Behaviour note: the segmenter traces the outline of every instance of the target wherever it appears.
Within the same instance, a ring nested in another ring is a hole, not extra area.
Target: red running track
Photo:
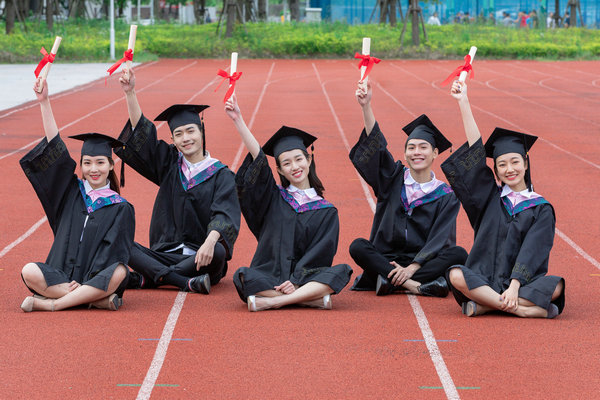
[[[231,271],[250,262],[256,243],[244,223],[227,278],[207,296],[179,293],[174,290],[128,291],[120,312],[77,310],[55,313],[23,313],[18,307],[28,292],[20,280],[19,271],[26,262],[45,260],[53,238],[33,191],[19,167],[18,160],[43,134],[37,105],[0,111],[1,202],[0,275],[2,334],[0,398],[284,398],[526,398],[591,398],[600,391],[597,375],[599,314],[596,307],[600,284],[600,214],[592,186],[600,180],[600,113],[600,75],[597,62],[479,61],[475,63],[476,79],[469,84],[469,95],[479,127],[486,138],[496,125],[541,136],[531,153],[535,188],[554,205],[557,215],[557,233],[550,261],[551,273],[566,277],[567,307],[556,320],[529,320],[497,315],[465,318],[452,298],[437,299],[400,295],[377,298],[372,294],[344,291],[333,299],[334,310],[293,309],[248,313],[231,283]],[[341,234],[336,262],[348,262],[355,268],[347,251],[352,239],[369,235],[372,217],[371,194],[360,181],[347,156],[362,127],[362,116],[353,94],[358,74],[354,60],[240,60],[239,69],[244,72],[236,90],[246,120],[262,144],[281,124],[297,126],[319,136],[315,151],[319,174],[327,189],[326,197],[340,209]],[[439,84],[459,62],[385,60],[372,71],[375,113],[395,155],[401,158],[405,137],[400,127],[425,112],[458,148],[465,138],[456,102]],[[245,153],[234,127],[222,109],[223,88],[215,94],[217,69],[228,66],[225,60],[163,60],[137,67],[138,96],[146,116],[153,117],[171,103],[192,102],[212,105],[205,115],[210,153],[237,170]],[[117,136],[128,116],[123,96],[115,79],[106,88],[102,80],[53,98],[54,113],[63,136],[94,130]],[[138,241],[146,243],[155,188],[129,168],[124,195],[136,208]],[[473,233],[462,210],[458,222],[458,242],[469,249]],[[169,141],[168,128],[163,125],[158,134]],[[448,155],[439,156],[435,172],[442,177],[439,165]],[[69,148],[75,155],[80,147],[68,141]]]

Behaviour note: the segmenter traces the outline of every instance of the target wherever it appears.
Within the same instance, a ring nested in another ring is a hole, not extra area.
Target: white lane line
[[[546,139],[540,137],[539,140],[555,148],[556,149],[573,157],[597,169],[600,169],[600,165],[588,160],[573,153],[553,143]],[[472,105],[471,107],[491,116],[515,128],[515,130],[527,133],[528,130],[494,113],[477,106]],[[431,86],[440,91],[445,92],[445,90],[436,85],[435,82],[429,82],[416,75],[405,69],[392,63],[392,66],[403,71],[405,73],[412,76],[416,79],[426,84]],[[485,84],[477,81],[472,81],[479,84],[483,85]],[[496,90],[498,89],[491,88],[490,89]]]
[[[181,310],[186,298],[186,292],[179,292],[165,324],[161,337],[157,345],[156,351],[143,383],[137,395],[137,400],[149,399],[164,362],[171,339]],[[258,111],[265,90],[269,83],[269,80],[275,63],[273,63],[269,72],[258,102],[251,119],[250,128],[254,122],[254,118]],[[206,85],[198,92],[185,102],[189,103],[220,78],[215,78]]]
[[[139,391],[136,399],[141,400],[149,399],[161,369],[167,353],[168,347],[172,337],[175,326],[185,301],[187,293],[180,291],[177,295],[164,327],[162,334],[156,349],[155,354],[147,374]]]
[[[91,116],[110,107],[115,104],[119,102],[124,100],[124,97],[121,97],[93,111],[63,126],[59,127],[59,132]],[[139,93],[155,85],[171,76],[176,74],[196,64],[197,60],[191,63],[149,84],[142,88],[137,91]],[[39,138],[12,152],[6,154],[2,156],[0,156],[0,160],[13,155],[39,142],[42,138]]]
[[[43,224],[47,221],[47,217],[45,216],[39,220],[33,225],[22,235],[14,241],[5,247],[0,253],[0,259],[5,255],[11,250],[30,236]]]
[[[420,328],[431,358],[448,399],[456,400],[460,398],[458,392],[445,363],[427,319],[418,299],[413,295],[408,295],[409,301]],[[327,92],[314,62],[312,65],[337,126],[343,142],[348,152],[350,151],[350,147],[343,129],[336,114]],[[375,202],[372,196],[365,181],[359,176],[362,185],[365,192],[365,197],[371,208],[372,212],[375,212]]]
[[[50,96],[51,100],[53,100],[69,95],[79,92],[97,84],[101,82],[105,78],[99,78],[90,83],[81,85],[76,87],[62,92],[55,95]],[[0,115],[0,119],[6,117],[15,113],[29,109],[38,105],[37,101],[33,100],[30,104],[19,108],[14,109],[4,114]],[[153,61],[137,66],[136,65],[136,70],[142,69],[146,67],[151,66],[159,61]]]
[[[557,228],[555,230],[557,235],[562,239],[576,251],[580,255],[594,266],[600,270],[600,262],[599,262],[587,253],[565,234]]]

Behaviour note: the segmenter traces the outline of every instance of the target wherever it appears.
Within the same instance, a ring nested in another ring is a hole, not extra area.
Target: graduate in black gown
[[[225,109],[249,151],[236,175],[236,183],[242,211],[248,226],[259,242],[250,267],[241,267],[234,274],[234,283],[241,299],[247,303],[250,311],[256,311],[296,304],[331,310],[331,294],[338,293],[348,284],[352,271],[347,264],[331,265],[338,246],[339,224],[337,209],[322,197],[324,188],[316,174],[314,160],[305,149],[317,138],[300,130],[284,126],[261,148],[244,121],[235,97],[233,95],[226,104]],[[281,180],[281,186],[277,185],[267,161],[266,155],[274,157]]]
[[[227,166],[211,156],[206,150],[204,124],[198,115],[208,106],[183,104],[170,106],[154,120],[167,121],[172,135],[173,145],[158,139],[155,125],[143,115],[135,93],[135,72],[124,69],[120,78],[120,84],[126,95],[129,118],[119,138],[126,145],[114,152],[128,165],[159,187],[153,210],[150,227],[150,249],[135,242],[129,264],[136,272],[132,274],[130,288],[149,288],[164,285],[172,285],[186,291],[208,294],[212,285],[217,284],[227,271],[227,261],[231,259],[239,229],[241,214],[234,183],[234,175]]]
[[[474,242],[466,263],[452,268],[448,272],[453,294],[466,316],[475,316],[494,310],[500,310],[522,317],[540,317],[554,318],[563,311],[565,300],[564,291],[565,283],[562,277],[548,275],[549,254],[553,244],[555,225],[555,214],[552,205],[532,189],[528,152],[537,137],[500,128],[496,128],[484,146],[467,98],[467,84],[455,81],[451,90],[452,96],[458,100],[468,142],[442,164],[442,169],[464,208],[474,231]],[[486,156],[494,160],[494,172],[486,164]],[[494,174],[501,184],[500,188],[495,182]]]
[[[38,78],[34,89],[40,102],[45,138],[19,161],[41,202],[54,235],[54,241],[45,263],[27,263],[22,270],[22,279],[34,295],[25,299],[20,307],[26,312],[37,310],[54,311],[84,304],[116,311],[122,303],[121,298],[127,282],[128,270],[126,266],[134,239],[135,223],[133,206],[119,195],[119,184],[114,169],[111,149],[121,143],[102,134],[83,134],[72,137],[83,141],[80,165],[83,179],[78,179],[75,173],[76,163],[70,156],[65,144],[59,134],[48,96],[48,88],[45,80],[41,93],[36,92],[41,82]]]
[[[370,86],[359,83],[356,96],[363,112],[364,128],[356,145],[351,149],[350,158],[356,169],[373,190],[377,200],[376,210],[369,240],[361,238],[354,240],[349,249],[351,256],[364,271],[355,281],[352,290],[375,290],[377,295],[386,295],[397,289],[407,290],[411,293],[439,297],[446,297],[449,290],[444,273],[451,265],[465,263],[467,252],[455,244],[456,230],[456,218],[461,205],[448,184],[436,179],[431,167],[438,155],[452,145],[426,116],[422,115],[403,128],[408,137],[405,146],[406,167],[401,161],[395,161],[387,146],[387,142],[376,121],[371,105],[372,91]]]

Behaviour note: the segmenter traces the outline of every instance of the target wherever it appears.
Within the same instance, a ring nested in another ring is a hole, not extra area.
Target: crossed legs
[[[483,286],[469,290],[462,271],[460,268],[452,268],[449,272],[450,283],[458,290],[475,303],[475,307],[470,307],[467,311],[468,316],[480,315],[491,311],[498,310],[509,312],[521,317],[536,318],[546,318],[548,315],[548,311],[523,298],[519,298],[519,304],[516,310],[502,310],[503,303],[500,299],[500,293],[496,292],[489,286]],[[551,300],[556,300],[561,294],[564,288],[562,280],[556,287],[552,295]]]
[[[121,264],[117,267],[110,280],[106,291],[87,285],[80,285],[76,283],[63,283],[51,286],[48,286],[40,269],[35,263],[27,263],[22,270],[22,277],[28,287],[48,299],[33,298],[33,310],[41,310],[45,311],[60,310],[84,304],[92,303],[106,298],[113,294],[119,287],[127,275],[126,267]]]

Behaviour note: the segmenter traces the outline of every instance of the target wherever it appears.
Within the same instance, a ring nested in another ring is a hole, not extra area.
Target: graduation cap
[[[203,148],[203,154],[206,155],[206,150],[205,129],[203,119],[198,115],[210,106],[206,105],[180,104],[176,104],[169,107],[159,114],[153,121],[167,121],[172,134],[178,127],[190,124],[197,124],[202,134]]]
[[[82,157],[86,155],[94,157],[99,156],[105,156],[111,158],[112,156],[112,149],[117,147],[124,146],[124,143],[107,135],[96,133],[86,133],[69,136],[69,138],[83,141],[81,152]],[[124,163],[121,163],[120,186],[124,187]]]
[[[317,138],[301,130],[292,127],[282,126],[262,147],[265,154],[276,158],[277,159],[280,154],[284,152],[296,149],[304,150],[311,146]],[[310,149],[314,150],[314,146]]]
[[[421,139],[426,141],[431,144],[433,148],[437,148],[440,154],[452,146],[452,145],[426,115],[422,114],[403,128],[404,132],[408,135],[407,144],[410,139]]]
[[[526,183],[530,191],[532,191],[531,175],[530,171],[531,165],[529,158],[528,153],[538,137],[536,136],[496,127],[493,132],[485,144],[486,156],[495,160],[495,159],[504,154],[511,153],[517,153],[523,156],[523,157],[527,162],[528,167],[525,175]]]
[[[124,143],[107,135],[96,133],[85,133],[83,134],[69,136],[69,138],[80,140],[84,142],[82,146],[81,153],[82,156],[86,155],[95,157],[96,156],[101,156],[112,157],[112,148],[123,146]]]

